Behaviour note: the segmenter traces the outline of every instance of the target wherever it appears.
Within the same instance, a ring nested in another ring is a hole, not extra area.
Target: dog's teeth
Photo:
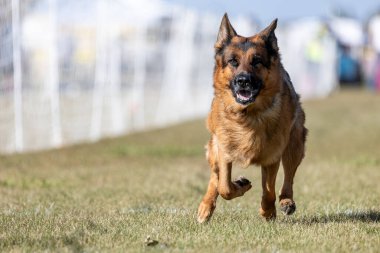
[[[247,100],[250,98],[248,97],[243,96],[239,94],[238,94],[238,98],[242,100]]]

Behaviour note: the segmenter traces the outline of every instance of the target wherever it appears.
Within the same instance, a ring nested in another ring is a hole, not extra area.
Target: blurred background
[[[228,11],[232,24],[240,35],[251,36],[267,25],[275,18],[279,17],[279,26],[276,31],[284,65],[291,76],[296,89],[305,100],[323,98],[343,86],[354,86],[380,92],[380,3],[370,0],[300,1],[260,1],[198,0],[192,1],[176,0],[0,0],[0,153],[10,153],[52,148],[80,142],[94,141],[104,138],[173,124],[187,120],[204,117],[209,109],[212,97],[213,48],[222,15]]]

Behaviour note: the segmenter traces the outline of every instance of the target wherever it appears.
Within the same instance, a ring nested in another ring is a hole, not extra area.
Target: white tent
[[[340,42],[348,46],[354,47],[358,47],[363,45],[364,41],[364,32],[362,26],[359,21],[349,18],[337,17],[332,19],[329,23],[331,29],[334,34]]]
[[[370,39],[370,43],[373,48],[379,53],[380,53],[380,14],[375,16],[369,21],[368,27]]]

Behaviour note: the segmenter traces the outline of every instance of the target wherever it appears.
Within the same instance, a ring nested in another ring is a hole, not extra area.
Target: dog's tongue
[[[248,100],[250,99],[252,94],[251,93],[250,91],[246,90],[239,90],[237,93],[238,98],[242,100]]]

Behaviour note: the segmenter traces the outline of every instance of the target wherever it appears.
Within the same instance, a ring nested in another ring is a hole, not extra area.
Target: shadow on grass
[[[376,223],[380,223],[380,211],[369,210],[367,211],[344,211],[346,212],[320,214],[308,216],[304,216],[293,218],[286,218],[282,221],[286,223],[299,224],[306,224],[327,223],[334,222],[338,223],[349,222],[357,222]]]

